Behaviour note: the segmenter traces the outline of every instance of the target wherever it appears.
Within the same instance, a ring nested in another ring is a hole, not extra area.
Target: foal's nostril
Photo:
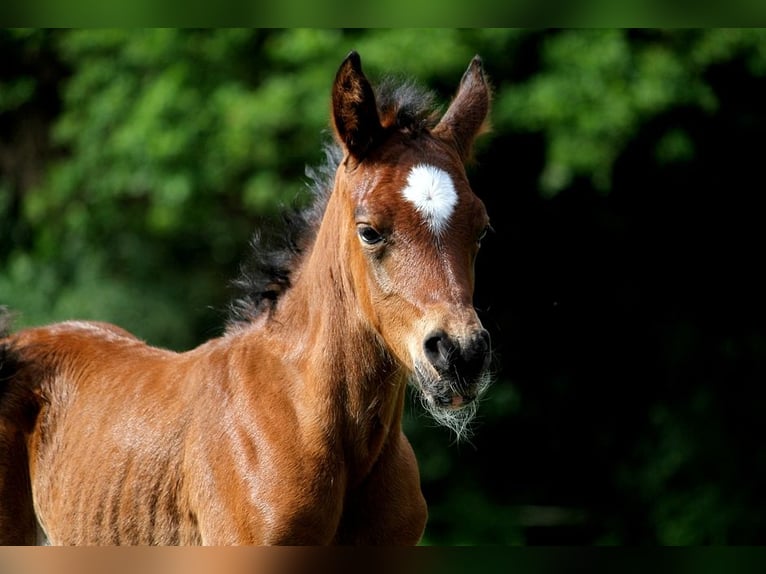
[[[490,341],[489,333],[482,328],[469,342],[465,344],[461,354],[462,368],[467,376],[476,375],[485,368],[489,359]]]
[[[472,338],[467,341],[460,347],[443,331],[434,331],[426,339],[424,343],[424,351],[427,358],[436,369],[442,372],[452,371],[466,379],[471,379],[480,373],[485,368],[488,361],[490,345],[490,338],[488,332],[482,329]]]
[[[487,358],[490,348],[490,336],[488,331],[484,329],[481,329],[473,340],[471,345],[468,346],[472,353],[483,360]]]
[[[439,370],[444,371],[450,368],[452,356],[454,352],[455,346],[451,340],[444,331],[435,331],[428,336],[424,343],[424,351],[426,356],[433,366]]]

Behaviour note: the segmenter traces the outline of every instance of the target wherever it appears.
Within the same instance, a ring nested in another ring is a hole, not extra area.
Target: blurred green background
[[[766,483],[766,282],[763,278],[765,237],[762,205],[766,131],[766,29],[437,29],[0,29],[0,302],[18,312],[17,327],[70,318],[90,318],[115,322],[155,345],[184,350],[221,333],[235,277],[254,229],[306,195],[305,166],[321,162],[332,78],[348,51],[356,48],[372,81],[388,73],[413,76],[447,104],[473,54],[481,54],[495,91],[492,133],[480,141],[469,177],[487,205],[496,233],[487,239],[478,262],[476,304],[494,342],[497,379],[482,407],[472,440],[457,444],[411,401],[407,406],[406,430],[419,457],[430,516],[423,545],[689,545],[766,543],[763,488]]]

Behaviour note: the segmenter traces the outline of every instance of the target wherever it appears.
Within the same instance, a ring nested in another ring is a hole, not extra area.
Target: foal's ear
[[[362,71],[360,58],[358,52],[352,51],[346,58],[337,72],[332,91],[332,108],[335,133],[347,150],[355,159],[360,160],[382,136],[383,129],[379,118],[373,89]]]
[[[476,54],[463,76],[457,92],[449,107],[433,131],[434,134],[453,143],[464,161],[470,157],[473,143],[476,137],[481,133],[489,129],[487,119],[491,98],[491,90],[484,74],[482,59]]]

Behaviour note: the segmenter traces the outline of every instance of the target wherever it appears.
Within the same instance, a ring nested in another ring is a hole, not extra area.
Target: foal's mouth
[[[471,405],[485,389],[489,382],[488,371],[491,356],[490,335],[484,328],[476,328],[467,334],[459,337],[437,328],[430,331],[423,341],[421,350],[422,354],[415,362],[415,375],[418,386],[432,409],[459,410]]]
[[[475,393],[466,394],[454,393],[447,395],[439,395],[435,394],[430,396],[437,407],[449,410],[455,410],[463,408],[467,406],[478,397]]]

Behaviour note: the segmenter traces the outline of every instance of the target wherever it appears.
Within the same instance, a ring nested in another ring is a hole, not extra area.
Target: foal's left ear
[[[453,143],[464,161],[470,157],[473,143],[476,137],[482,132],[488,129],[487,117],[491,99],[491,91],[483,71],[483,64],[481,58],[476,54],[463,76],[457,92],[449,107],[433,131],[434,134]]]
[[[357,160],[361,160],[364,156],[382,136],[383,130],[378,114],[374,93],[372,87],[362,71],[360,58],[358,52],[352,51],[346,58],[337,72],[332,91],[333,121],[336,135],[343,144],[348,152]]]

